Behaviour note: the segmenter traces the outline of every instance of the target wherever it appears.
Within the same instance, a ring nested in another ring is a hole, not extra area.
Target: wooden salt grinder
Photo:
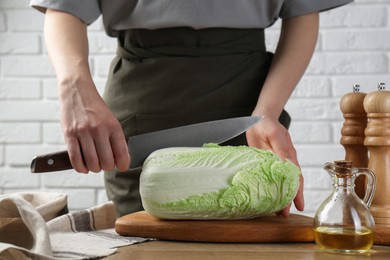
[[[364,134],[367,124],[367,115],[364,109],[363,103],[366,96],[365,93],[360,92],[360,85],[353,85],[353,93],[348,93],[343,96],[340,101],[340,108],[343,114],[345,120],[341,132],[341,138],[340,143],[344,146],[345,152],[345,160],[353,162],[353,167],[363,168],[367,168],[368,164],[368,149],[364,146],[365,132]],[[360,198],[364,198],[365,192],[365,179],[363,175],[355,180],[355,192]]]
[[[367,94],[364,100],[364,107],[368,118],[367,127],[365,131],[366,137],[364,143],[368,149],[370,154],[368,168],[374,172],[377,178],[376,185],[376,192],[370,208],[376,224],[383,224],[390,225],[390,91],[385,91],[385,83],[380,83],[377,91]]]

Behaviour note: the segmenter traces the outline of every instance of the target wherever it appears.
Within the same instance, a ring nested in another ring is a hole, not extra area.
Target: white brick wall
[[[64,192],[69,195],[69,205],[71,209],[80,209],[87,208],[107,200],[103,185],[102,173],[83,175],[71,171],[43,174],[30,174],[29,165],[33,156],[65,148],[58,118],[58,107],[56,81],[53,69],[47,56],[42,33],[44,16],[29,7],[27,0],[0,0],[0,194],[22,191],[42,190]],[[353,4],[321,14],[321,31],[315,54],[305,76],[301,81],[288,104],[287,108],[294,120],[291,126],[291,134],[297,150],[305,180],[306,214],[313,215],[319,204],[330,192],[330,179],[322,167],[323,163],[344,158],[344,150],[339,143],[340,131],[343,121],[339,106],[340,97],[351,90],[352,84],[360,84],[364,92],[374,91],[378,82],[384,82],[390,85],[389,70],[390,40],[390,0],[357,0]],[[102,94],[110,60],[114,57],[116,40],[105,36],[100,19],[89,28],[92,74]],[[270,50],[274,50],[280,27],[280,22],[267,31],[267,44]]]

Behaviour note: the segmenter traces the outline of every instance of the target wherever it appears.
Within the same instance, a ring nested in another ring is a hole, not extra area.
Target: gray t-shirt
[[[278,18],[287,18],[306,14],[312,12],[319,12],[327,10],[352,2],[354,0],[30,0],[30,5],[40,11],[44,11],[48,8],[59,10],[72,14],[88,24],[92,24],[101,14],[103,17],[103,21],[107,34],[111,36],[116,36],[118,31],[126,29],[133,29],[137,28],[152,29],[175,27],[189,27],[197,29],[216,27],[223,28],[265,28],[271,26]]]

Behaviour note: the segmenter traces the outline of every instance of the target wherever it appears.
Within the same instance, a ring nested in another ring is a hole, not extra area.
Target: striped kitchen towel
[[[67,213],[67,195],[58,193],[35,192],[33,193],[19,193],[0,196],[0,259],[93,259],[110,255],[115,253],[118,247],[143,242],[150,239],[144,238],[119,236],[114,229],[116,217],[114,205],[111,201],[89,209]]]

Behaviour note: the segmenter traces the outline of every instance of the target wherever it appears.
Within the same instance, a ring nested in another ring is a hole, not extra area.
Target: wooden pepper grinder
[[[363,168],[367,168],[368,164],[368,151],[366,146],[364,146],[365,132],[364,134],[367,124],[367,115],[363,105],[366,94],[361,92],[360,91],[360,85],[353,85],[353,92],[345,94],[340,101],[340,108],[343,114],[345,120],[341,132],[341,138],[340,143],[344,146],[345,152],[345,160],[353,162],[353,167]],[[356,193],[360,198],[364,198],[365,192],[365,176],[359,176],[355,182],[355,189]]]
[[[371,205],[371,211],[376,223],[390,225],[390,91],[386,91],[384,82],[378,85],[378,91],[369,93],[364,100],[364,106],[368,120],[365,132],[366,137],[364,143],[368,148],[370,155],[368,166],[368,168],[375,173],[377,180],[376,192]]]

